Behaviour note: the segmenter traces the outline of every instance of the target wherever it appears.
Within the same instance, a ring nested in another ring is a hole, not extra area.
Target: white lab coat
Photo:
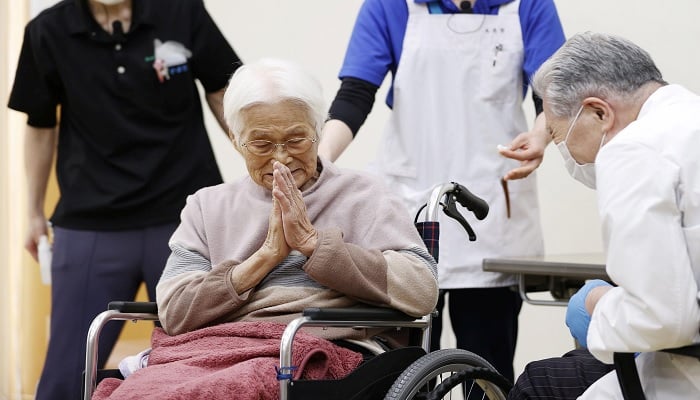
[[[445,216],[441,220],[439,283],[441,288],[501,287],[516,284],[516,276],[482,271],[482,259],[488,257],[542,255],[543,247],[535,173],[525,179],[509,182],[511,218],[507,217],[505,196],[499,179],[519,163],[501,156],[497,151],[497,144],[509,144],[515,136],[528,128],[522,107],[523,93],[522,68],[524,53],[519,13],[520,0],[501,5],[498,15],[456,14],[430,15],[426,5],[407,0],[409,16],[401,57],[394,82],[394,105],[377,157],[369,168],[379,174],[407,204],[409,210],[415,212],[425,203],[432,188],[436,185],[456,181],[489,203],[490,213],[483,221],[476,220],[473,214],[460,207],[461,211],[476,233],[478,241],[470,243],[466,231],[455,221]]]
[[[592,316],[587,338],[588,347],[594,356],[603,362],[612,363],[613,352],[641,352],[637,362],[647,399],[700,399],[700,361],[693,358],[653,352],[658,349],[677,347],[700,342],[700,309],[697,298],[700,279],[700,97],[677,85],[668,85],[655,91],[644,104],[637,119],[602,147],[596,159],[597,192],[607,258],[607,273],[618,286],[601,298]],[[613,371],[590,387],[581,398],[586,399],[622,398],[615,375]]]

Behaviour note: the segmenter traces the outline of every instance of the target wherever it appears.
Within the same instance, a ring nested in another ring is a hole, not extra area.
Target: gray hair
[[[642,86],[650,82],[665,83],[660,72],[647,52],[628,40],[615,36],[601,33],[585,32],[573,36],[548,60],[541,66],[532,79],[533,90],[539,96],[547,101],[554,115],[558,117],[573,117],[585,98],[593,96],[605,99],[624,99],[634,95]]]
[[[230,80],[223,99],[224,117],[233,139],[238,139],[243,127],[241,111],[256,104],[270,104],[285,100],[297,101],[308,109],[310,120],[314,122],[316,133],[320,138],[320,133],[326,118],[327,112],[320,82],[316,78],[296,64],[289,61],[267,58],[250,64],[246,64],[238,68]]]

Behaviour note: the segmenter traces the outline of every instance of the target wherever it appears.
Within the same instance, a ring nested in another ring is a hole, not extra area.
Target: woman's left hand
[[[318,235],[316,230],[309,219],[303,198],[301,192],[297,187],[293,176],[288,167],[276,160],[273,165],[273,175],[274,183],[272,193],[279,204],[281,209],[283,226],[285,238],[290,248],[297,250],[309,258],[316,247]]]

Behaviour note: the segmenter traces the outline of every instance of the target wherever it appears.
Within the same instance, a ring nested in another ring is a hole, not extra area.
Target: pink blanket
[[[99,384],[93,396],[93,400],[140,399],[279,399],[279,387],[275,367],[279,365],[279,348],[281,335],[285,327],[281,324],[265,322],[237,322],[218,325],[175,336],[169,336],[161,329],[157,328],[152,335],[152,349],[148,367],[137,371],[124,380],[107,378]],[[295,337],[292,360],[292,364],[299,367],[294,373],[295,379],[335,379],[343,377],[358,366],[362,358],[360,354],[335,345],[330,342],[299,331]]]

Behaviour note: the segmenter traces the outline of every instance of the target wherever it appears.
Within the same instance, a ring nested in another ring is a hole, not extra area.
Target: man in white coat
[[[569,302],[566,321],[574,337],[588,351],[578,350],[563,357],[530,363],[510,394],[510,398],[567,398],[600,399],[623,398],[614,372],[610,372],[614,352],[640,353],[635,359],[647,399],[679,399],[700,398],[700,359],[657,351],[700,342],[700,307],[697,302],[700,274],[700,97],[680,86],[666,83],[649,55],[635,44],[619,37],[585,32],[574,36],[537,71],[533,86],[542,99],[549,132],[564,158],[571,176],[597,191],[606,255],[606,271],[616,286],[600,281],[589,281]]]

